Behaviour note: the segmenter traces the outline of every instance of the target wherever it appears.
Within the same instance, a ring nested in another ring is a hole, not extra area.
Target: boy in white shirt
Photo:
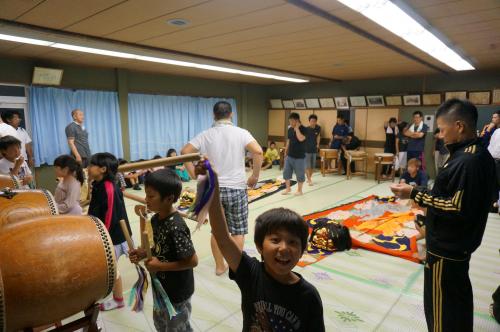
[[[3,112],[1,117],[2,117],[3,122],[11,126],[15,129],[17,133],[17,137],[21,142],[21,154],[30,167],[34,167],[34,162],[32,144],[32,140],[28,133],[25,129],[20,126],[22,119],[21,114],[16,110],[9,110]]]
[[[22,189],[29,189],[29,184],[32,180],[32,174],[24,158],[21,154],[21,144],[20,140],[15,137],[9,135],[0,138],[0,153],[4,156],[0,161],[0,174],[12,175],[18,178],[22,183]]]

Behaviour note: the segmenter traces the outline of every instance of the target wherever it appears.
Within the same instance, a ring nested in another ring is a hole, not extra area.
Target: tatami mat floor
[[[326,331],[426,331],[422,300],[423,280],[423,266],[398,258],[363,250],[352,250],[334,254],[316,264],[296,270],[317,287],[323,300]],[[199,259],[199,265],[195,270],[195,292],[192,299],[193,311],[192,320],[194,331],[241,331],[242,317],[240,306],[240,293],[235,283],[229,280],[227,274],[216,278],[210,248],[209,226],[205,226],[193,235],[193,240]],[[378,184],[372,179],[356,178],[349,180],[337,175],[322,176],[318,172],[314,176],[315,186],[305,186],[305,195],[300,197],[276,194],[250,204],[249,228],[250,232],[245,244],[246,251],[251,255],[258,256],[253,241],[254,220],[259,214],[273,207],[288,207],[302,214],[325,209],[373,194],[390,195],[389,183]],[[488,307],[491,302],[491,295],[500,282],[500,257],[498,251],[500,247],[500,216],[491,213],[482,245],[472,257],[470,273],[474,289],[475,331],[500,331],[500,326],[488,315]],[[148,292],[144,312],[134,313],[128,307],[100,314],[99,323],[104,331],[155,331],[152,318],[152,292]],[[124,289],[128,292],[137,278],[135,267],[122,257],[118,265],[124,280]],[[127,200],[127,208],[135,239],[138,244],[139,222],[133,211],[134,202]],[[262,179],[273,178],[282,175],[276,168],[262,172]],[[191,182],[186,185],[193,188],[196,182]],[[194,231],[194,222],[188,222],[191,227]],[[133,192],[141,195],[145,193]]]

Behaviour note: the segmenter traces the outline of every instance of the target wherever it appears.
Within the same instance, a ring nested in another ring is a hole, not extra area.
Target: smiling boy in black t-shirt
[[[223,209],[221,205],[218,180],[216,180],[214,196],[209,211],[211,228],[218,245],[230,268],[230,278],[236,282],[242,295],[243,331],[311,331],[320,332],[325,331],[322,302],[318,292],[315,287],[292,270],[296,265],[307,246],[308,227],[300,215],[290,210],[283,208],[272,209],[259,216],[256,220],[254,240],[263,262],[249,256],[237,246],[228,231]]]
[[[197,266],[198,260],[191,238],[189,229],[184,220],[173,205],[178,200],[183,186],[180,178],[172,169],[162,169],[149,174],[145,180],[146,203],[149,210],[157,212],[151,219],[154,240],[153,257],[144,263],[148,270],[156,275],[170,299],[177,314],[172,320],[167,312],[153,310],[153,317],[155,326],[158,331],[193,331],[190,325],[191,305],[191,297],[194,292],[194,285],[193,268]],[[142,259],[146,258],[146,250],[138,248],[129,252],[131,263],[137,263]]]

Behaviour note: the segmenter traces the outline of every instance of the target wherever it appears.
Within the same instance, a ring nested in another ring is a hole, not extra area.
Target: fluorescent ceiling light
[[[297,83],[301,83],[308,82],[308,80],[295,78],[276,75],[262,73],[250,71],[241,70],[232,68],[210,65],[196,63],[169,59],[146,56],[137,56],[136,59],[139,60],[153,62],[163,63],[173,65],[188,67],[221,72],[251,76],[280,80],[288,81]]]
[[[475,70],[473,66],[445,44],[433,34],[391,1],[387,0],[338,0],[338,1],[365,16],[428,54],[457,71],[468,70]]]
[[[14,36],[10,35],[0,34],[0,40],[5,40],[17,42],[51,47],[73,51],[123,58],[132,59],[143,61],[153,62],[186,67],[236,74],[271,79],[300,83],[308,82],[310,80],[271,74],[263,73],[232,68],[213,65],[203,64],[166,58],[146,56],[133,53],[120,52],[98,48],[94,48],[75,45],[62,43],[58,43],[35,39]]]
[[[81,52],[103,55],[117,57],[133,59],[137,57],[134,54],[119,52],[93,48],[85,47],[74,45],[59,43],[55,43],[49,46],[62,49]]]
[[[2,34],[0,34],[0,40],[4,40],[8,41],[24,43],[29,44],[44,46],[48,46],[54,43],[52,42],[42,40],[27,38],[10,35]]]

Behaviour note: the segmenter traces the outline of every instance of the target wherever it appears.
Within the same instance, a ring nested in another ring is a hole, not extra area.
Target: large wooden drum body
[[[2,188],[18,189],[20,188],[21,184],[17,178],[11,175],[8,175],[0,174],[0,190],[4,189]]]
[[[58,215],[58,211],[56,203],[51,193],[46,190],[11,190],[13,194],[11,198],[0,195],[0,229],[6,225],[19,222],[20,221],[32,219],[36,217],[43,216]]]
[[[40,326],[61,320],[86,309],[99,300],[105,297],[111,292],[116,275],[116,265],[112,241],[102,222],[96,218],[88,216],[48,216],[6,225],[0,232],[0,316],[0,332],[18,330],[36,326]]]

